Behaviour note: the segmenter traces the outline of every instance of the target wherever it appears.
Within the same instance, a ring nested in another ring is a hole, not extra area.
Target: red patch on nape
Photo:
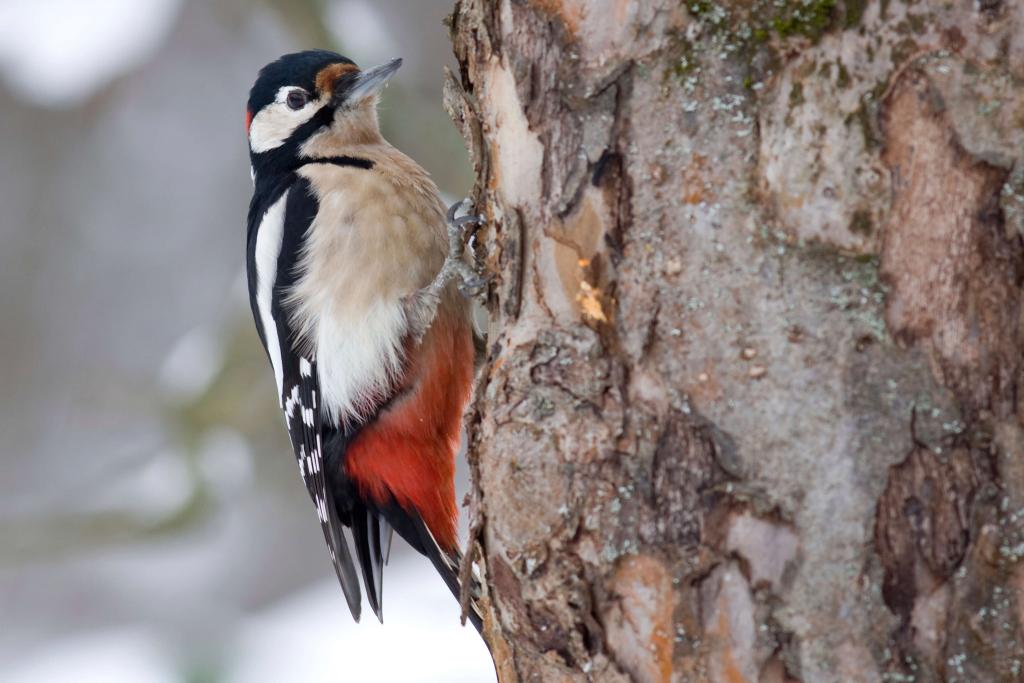
[[[247,108],[246,111],[246,131],[247,135],[248,135],[253,117],[253,114],[251,110]]]
[[[410,514],[417,514],[424,522],[443,551],[451,551],[457,548],[456,524],[458,515],[454,487],[454,460],[458,448],[462,413],[471,389],[474,353],[470,328],[465,319],[442,310],[411,360],[404,384],[413,387],[412,392],[365,427],[348,447],[345,460],[346,473],[355,483],[363,496],[383,504],[393,499]]]

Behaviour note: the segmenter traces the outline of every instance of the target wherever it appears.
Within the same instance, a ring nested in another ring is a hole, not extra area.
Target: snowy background
[[[471,627],[459,627],[457,605],[426,562],[398,543],[385,577],[383,627],[368,612],[359,626],[352,624],[288,447],[269,372],[247,311],[243,274],[244,221],[251,186],[244,137],[244,104],[257,69],[283,52],[329,46],[368,66],[401,55],[406,63],[383,98],[384,135],[425,165],[445,192],[462,197],[472,183],[463,146],[439,104],[443,65],[451,60],[443,19],[452,0],[0,0],[0,471],[0,683],[339,681],[493,682],[489,655]]]

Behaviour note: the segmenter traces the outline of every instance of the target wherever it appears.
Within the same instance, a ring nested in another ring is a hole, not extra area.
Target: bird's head
[[[402,63],[400,58],[368,70],[362,70],[348,58],[330,51],[316,50],[284,55],[261,70],[250,92],[247,108],[246,122],[251,159],[255,174],[267,170],[292,168],[304,159],[334,154],[347,146],[373,143],[380,140],[376,109],[377,95]]]

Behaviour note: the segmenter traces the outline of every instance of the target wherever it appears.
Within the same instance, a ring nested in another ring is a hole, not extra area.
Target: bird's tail
[[[369,603],[375,615],[383,624],[382,607],[382,588],[383,568],[389,559],[392,534],[392,530],[387,520],[378,512],[360,504],[354,506],[351,515],[351,528],[356,553],[361,569]]]
[[[425,523],[417,516],[411,516],[414,528],[420,542],[418,549],[429,559],[456,599],[461,602],[462,588],[460,580],[460,571],[462,560],[462,554],[457,548],[447,551],[441,548]],[[480,610],[478,601],[482,593],[479,580],[476,576],[471,574],[468,589],[469,594],[466,615],[478,632],[482,633],[482,614]]]
[[[387,563],[392,531],[396,531],[416,550],[428,558],[455,598],[461,602],[461,592],[460,571],[463,554],[456,548],[449,550],[443,549],[420,516],[406,511],[392,500],[389,505],[357,506],[352,515],[352,527],[356,555],[361,566],[370,604],[376,615],[381,619],[381,566]],[[477,576],[470,576],[467,617],[478,632],[482,632],[482,616],[478,601],[483,592]]]

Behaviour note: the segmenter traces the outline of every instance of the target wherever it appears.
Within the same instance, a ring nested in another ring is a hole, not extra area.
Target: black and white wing
[[[296,336],[290,326],[285,300],[294,282],[303,242],[317,211],[317,204],[307,180],[293,176],[290,182],[257,193],[250,207],[248,228],[247,265],[250,301],[257,328],[273,368],[293,448],[302,478],[316,509],[334,566],[353,617],[358,621],[361,610],[361,590],[334,496],[329,489],[324,464],[324,443],[326,436],[318,402],[322,399],[317,376],[315,358],[302,356],[295,346]]]
[[[285,354],[291,356],[285,365],[297,364],[297,368],[286,367],[283,402],[283,408],[291,441],[301,476],[315,507],[333,563],[353,618],[359,620],[361,609],[361,591],[342,523],[339,519],[334,495],[328,488],[324,470],[324,431],[318,401],[320,397],[315,361],[297,354],[289,347]]]

